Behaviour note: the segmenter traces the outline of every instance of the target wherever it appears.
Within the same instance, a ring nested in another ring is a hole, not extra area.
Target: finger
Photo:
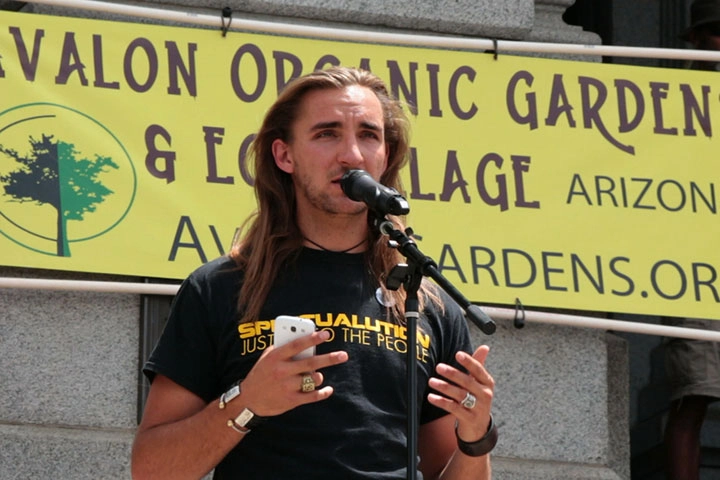
[[[317,355],[303,359],[294,362],[293,368],[297,369],[298,373],[305,372],[312,372],[324,368],[347,362],[348,358],[348,353],[345,351],[336,351],[325,354]]]
[[[485,365],[485,362],[487,357],[489,353],[490,347],[487,345],[480,345],[475,351],[472,356],[482,364]]]
[[[454,402],[460,402],[465,396],[468,390],[465,387],[454,384],[435,377],[429,378],[429,386],[438,392],[443,394],[443,396]]]
[[[492,387],[494,384],[494,380],[485,367],[485,362],[489,352],[489,347],[486,345],[482,345],[476,349],[472,356],[464,352],[456,352],[456,359],[468,372],[472,377],[480,383]]]
[[[319,372],[307,372],[300,375],[299,387],[299,391],[306,393],[315,390],[323,384],[324,378],[323,374]],[[305,390],[304,388],[308,381],[310,385],[312,390]]]
[[[437,384],[442,385],[443,391],[453,386],[466,390],[473,390],[475,389],[474,385],[478,383],[471,372],[466,373],[448,364],[441,363],[437,365],[436,370],[437,374],[443,378],[441,379],[436,379],[447,385]]]
[[[330,333],[324,330],[321,330],[294,340],[282,346],[275,348],[276,354],[283,359],[289,359],[309,348],[319,345],[329,339]]]
[[[297,400],[298,405],[302,404],[306,404],[313,403],[324,400],[328,398],[335,392],[332,386],[327,386],[309,393],[302,392],[298,393]]]
[[[334,389],[330,386],[319,388],[325,379],[321,372],[314,372],[312,373],[306,373],[300,376],[299,382],[295,384],[295,396],[300,404],[304,404],[311,403],[325,399],[332,395]],[[312,389],[307,389],[306,378],[312,382]]]

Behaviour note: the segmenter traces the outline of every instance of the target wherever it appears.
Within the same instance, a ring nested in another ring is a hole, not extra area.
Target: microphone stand
[[[405,312],[408,348],[407,353],[407,387],[408,409],[407,423],[408,437],[407,468],[408,480],[415,480],[417,476],[416,465],[418,444],[417,363],[417,320],[419,316],[419,307],[418,292],[424,275],[430,277],[458,303],[465,312],[467,317],[488,335],[494,333],[496,326],[492,319],[477,305],[473,305],[438,271],[436,263],[429,257],[423,254],[412,239],[412,229],[408,228],[403,232],[395,228],[394,224],[376,212],[371,211],[369,218],[372,226],[382,234],[387,235],[390,239],[388,243],[389,247],[398,249],[406,258],[409,263],[396,265],[387,276],[386,285],[388,289],[397,290],[402,284],[406,289]]]

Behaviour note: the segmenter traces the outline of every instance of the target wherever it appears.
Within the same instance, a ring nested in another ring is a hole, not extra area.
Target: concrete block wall
[[[129,455],[137,414],[139,348],[140,297],[135,295],[0,289],[0,479],[60,478],[65,479],[129,479]],[[629,479],[627,355],[624,341],[606,332],[531,324],[520,330],[500,320],[497,332],[490,337],[476,331],[475,341],[491,344],[489,366],[497,380],[496,414],[502,436],[494,455],[494,478],[502,480],[531,479]],[[367,2],[336,2],[332,8],[317,0],[213,1],[187,0],[159,0],[137,4],[206,12],[231,5],[235,12],[253,18],[394,31],[398,30],[522,40],[585,43],[599,43],[595,36],[562,22],[562,13],[574,0],[505,0],[410,2],[372,0]],[[0,276],[139,281],[143,279],[0,267]],[[110,18],[102,14],[37,4],[26,7],[37,13]]]
[[[31,479],[46,478],[87,480],[129,478],[128,460],[135,427],[138,384],[137,370],[140,299],[135,295],[97,293],[36,291],[0,288],[0,479]],[[0,277],[124,281],[128,278],[72,274],[50,271],[0,268]]]

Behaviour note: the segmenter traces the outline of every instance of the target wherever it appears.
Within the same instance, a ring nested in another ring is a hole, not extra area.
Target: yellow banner
[[[366,67],[385,79],[407,105],[413,120],[411,165],[404,173],[410,225],[420,237],[419,248],[438,263],[441,273],[472,301],[533,306],[677,316],[718,317],[720,299],[720,223],[718,215],[719,146],[715,135],[720,90],[716,73],[620,66],[454,51],[314,40],[213,30],[160,26],[2,12],[0,18],[0,258],[2,265],[181,279],[202,263],[227,251],[238,226],[256,205],[245,154],[264,112],[290,78],[333,64]]]

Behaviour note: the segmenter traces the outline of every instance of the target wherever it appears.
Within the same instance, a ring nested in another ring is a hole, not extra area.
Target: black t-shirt
[[[407,423],[406,329],[387,319],[375,281],[367,274],[363,254],[343,254],[304,249],[296,262],[282,270],[269,295],[258,321],[238,325],[237,294],[243,278],[231,259],[223,257],[200,267],[184,281],[174,301],[166,327],[144,370],[151,380],[156,373],[166,376],[209,402],[214,401],[236,381],[245,377],[263,350],[272,343],[273,319],[280,314],[309,317],[314,320],[318,329],[329,329],[332,334],[330,339],[316,348],[319,354],[343,349],[350,355],[347,363],[322,370],[325,385],[334,386],[334,394],[327,400],[302,406],[278,416],[272,417],[245,437],[215,469],[215,478],[270,479],[406,479],[407,451],[406,427]],[[428,308],[418,320],[418,413],[421,425],[447,413],[427,403],[428,380],[439,362],[455,365],[454,355],[458,350],[472,351],[467,324],[460,308],[443,294],[446,312],[441,317],[436,309]]]

